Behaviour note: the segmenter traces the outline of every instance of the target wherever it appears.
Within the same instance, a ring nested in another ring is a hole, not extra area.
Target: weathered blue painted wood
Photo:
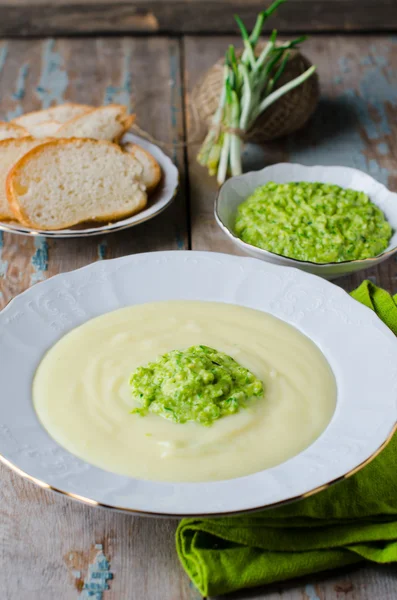
[[[397,50],[396,36],[334,36],[314,35],[302,47],[305,54],[318,67],[321,89],[321,99],[316,113],[305,129],[287,139],[277,140],[262,147],[250,145],[245,149],[244,164],[246,169],[259,169],[269,164],[286,161],[306,164],[345,165],[365,171],[394,190],[397,190]],[[192,234],[192,248],[236,251],[215,225],[212,218],[212,200],[216,192],[216,184],[195,161],[196,147],[189,148],[189,177],[191,185],[193,225]],[[190,89],[211,65],[223,54],[229,43],[239,44],[238,38],[232,37],[211,39],[210,45],[206,38],[194,37],[186,39],[186,77]],[[340,279],[336,283],[351,291],[365,276],[397,293],[397,261],[391,260],[366,272]]]
[[[304,53],[318,66],[322,95],[318,110],[311,122],[304,130],[288,139],[276,141],[266,145],[246,148],[245,163],[248,168],[260,169],[268,164],[285,161],[307,164],[348,165],[365,171],[397,191],[397,46],[395,36],[330,36],[318,35],[305,42]],[[299,581],[285,583],[231,595],[229,600],[336,600],[341,598],[367,600],[391,600],[395,594],[395,580],[387,568],[365,567],[344,572],[330,573]],[[196,162],[196,147],[189,147],[189,178],[193,220],[192,225],[192,248],[236,252],[213,222],[213,202],[217,185]],[[238,43],[238,39],[233,37],[211,39],[192,37],[187,39],[185,47],[185,74],[189,92],[205,71],[223,54],[229,43]],[[337,284],[348,290],[353,289],[366,276],[384,287],[397,292],[397,261],[390,260],[379,267],[363,273],[337,280]]]
[[[110,569],[110,563],[104,554],[102,544],[95,544],[95,550],[97,551],[92,563],[88,567],[88,572],[84,580],[83,589],[79,597],[82,600],[89,600],[90,597],[94,600],[103,600],[105,592],[110,589],[109,583],[113,578],[113,574]],[[82,576],[78,571],[78,579]]]
[[[25,597],[31,600],[92,598],[110,600],[137,598],[199,600],[199,594],[192,588],[179,565],[174,549],[175,522],[136,519],[113,511],[98,511],[50,494],[21,479],[4,467],[0,467],[1,485],[0,547],[7,550],[0,553],[0,563],[3,575],[0,596],[12,600]],[[139,39],[125,38],[10,41],[0,42],[0,119],[11,118],[18,114],[67,100],[97,104],[117,102],[137,109],[139,124],[157,138],[173,143],[172,155],[179,165],[183,190],[183,151],[175,145],[183,138],[183,116],[180,69],[180,43],[166,38]],[[73,269],[94,261],[140,251],[185,248],[187,244],[187,223],[183,198],[181,194],[173,206],[156,219],[133,230],[101,238],[50,241],[0,234],[0,307],[25,288],[56,273]]]
[[[120,83],[119,85],[109,85],[106,87],[103,101],[104,104],[110,104],[112,103],[123,104],[127,106],[129,111],[133,110],[132,102],[133,88],[132,81],[131,64],[133,60],[132,49],[129,44],[125,44],[123,49],[124,53],[121,72]]]
[[[4,41],[0,43],[0,119],[10,119],[22,113],[66,101],[85,102],[96,105],[113,102],[126,104],[130,109],[138,111],[138,123],[156,137],[170,143],[170,153],[183,175],[184,160],[183,151],[177,144],[183,137],[183,118],[181,84],[179,68],[180,58],[178,40],[170,42],[158,38],[135,41],[129,38],[58,40]],[[63,268],[71,269],[95,260],[133,252],[167,248],[187,248],[187,224],[183,198],[180,194],[174,206],[155,220],[136,229],[105,238],[74,241],[21,240],[6,234],[0,236],[0,279],[4,280],[2,285],[3,301],[7,302],[21,287],[17,281],[11,286],[10,278],[5,277],[10,263],[9,254],[19,254],[18,271],[23,274],[23,286],[39,282]],[[24,244],[24,252],[15,251],[18,244]],[[148,78],[148,64],[151,72],[155,75]],[[31,255],[27,259],[28,248]]]
[[[30,600],[46,600],[55,597],[68,600],[81,594],[85,579],[89,583],[98,549],[92,554],[93,545],[103,542],[103,550],[115,579],[106,579],[109,590],[99,590],[105,600],[132,598],[198,600],[199,596],[182,573],[175,556],[173,538],[175,524],[167,521],[133,519],[129,516],[82,507],[38,489],[2,469],[2,519],[0,526],[0,546],[9,549],[0,558],[3,569],[3,596],[12,600],[17,579],[19,597],[29,594]],[[157,138],[174,142],[173,156],[183,174],[184,154],[176,143],[184,138],[180,42],[163,38],[129,38],[5,41],[0,42],[0,119],[66,99],[87,103],[121,102],[137,108],[139,124]],[[322,83],[323,98],[316,117],[301,135],[256,149],[257,162],[293,159],[304,163],[347,164],[364,169],[397,190],[397,123],[396,104],[397,42],[390,36],[333,37],[313,36],[306,46],[306,53],[318,64]],[[139,251],[186,247],[187,233],[184,199],[181,195],[175,206],[157,219],[136,229],[101,239],[50,241],[25,239],[0,233],[0,305],[31,284],[57,272],[74,268],[92,261]],[[241,594],[239,599],[333,600],[354,594],[361,600],[388,600],[393,597],[395,584],[388,570],[372,568],[280,586],[275,589]],[[213,217],[214,183],[196,163],[196,147],[188,149],[193,248],[234,252],[215,225]],[[229,38],[189,38],[185,44],[186,84],[190,90],[204,70],[222,55]],[[390,261],[367,274],[378,284],[397,290],[397,262]],[[349,290],[362,279],[362,274],[338,282]]]
[[[341,164],[365,171],[386,185],[393,185],[397,176],[397,166],[392,157],[395,149],[395,135],[397,128],[397,72],[395,66],[397,62],[397,47],[394,38],[390,36],[373,40],[369,39],[330,37],[326,55],[319,56],[319,74],[324,70],[324,59],[328,59],[330,50],[334,48],[335,60],[330,78],[322,78],[322,98],[316,114],[304,134],[294,136],[287,142],[287,150],[292,161],[298,160],[306,164]],[[306,48],[311,59],[316,61],[316,39],[308,41]]]
[[[33,284],[42,281],[46,278],[46,274],[48,270],[49,255],[48,244],[46,239],[42,237],[34,238],[34,243],[35,251],[31,259],[31,263],[33,268],[30,280],[30,283]]]

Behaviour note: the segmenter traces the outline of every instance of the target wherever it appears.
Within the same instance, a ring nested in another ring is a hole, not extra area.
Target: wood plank
[[[397,47],[392,36],[336,36],[318,35],[305,42],[305,54],[318,65],[322,90],[322,98],[316,114],[304,131],[290,138],[270,143],[262,148],[250,146],[247,150],[246,167],[256,169],[281,161],[300,162],[304,164],[342,164],[364,170],[393,190],[397,190],[397,106],[396,102],[397,78],[396,74],[397,56]],[[216,192],[216,183],[196,161],[197,145],[188,147],[189,161],[189,178],[191,190],[192,248],[239,253],[224,236],[213,219],[213,205]],[[185,48],[185,73],[188,105],[189,94],[200,77],[223,53],[228,44],[239,42],[236,37],[225,37],[212,38],[210,45],[205,38],[187,37]],[[397,292],[397,261],[393,257],[379,266],[357,274],[339,279],[337,283],[346,289],[351,290],[367,277],[393,292]],[[196,133],[190,124],[190,140],[195,141]]]
[[[43,490],[24,480],[5,467],[1,466],[0,509],[2,516],[0,523],[0,564],[2,572],[1,597],[11,600],[28,597],[32,600],[69,600],[76,598],[88,572],[88,565],[92,564],[99,552],[94,544],[102,544],[114,578],[106,582],[111,586],[105,600],[150,598],[154,600],[172,599],[195,600],[199,597],[180,568],[174,548],[175,521],[135,518],[125,514],[88,507]],[[179,47],[179,41],[165,38],[137,39],[91,39],[66,40],[6,40],[0,43],[0,118],[11,118],[23,112],[65,100],[98,103],[115,101],[129,104],[138,111],[138,123],[153,135],[175,144],[171,151],[180,168],[182,189],[184,187],[183,154],[175,145],[183,136]],[[0,235],[0,302],[2,306],[15,295],[36,282],[56,273],[73,269],[99,259],[149,250],[187,248],[187,228],[184,199],[181,193],[171,208],[152,221],[131,230],[101,238],[87,238],[83,240],[51,240],[26,238],[8,234]]]
[[[258,12],[264,8],[262,0],[136,0],[117,0],[113,3],[109,0],[72,0],[58,0],[51,2],[47,0],[0,0],[0,35],[7,36],[91,34],[140,32],[151,33],[233,33],[237,31],[233,17],[236,12],[252,27]],[[393,0],[377,0],[375,5],[372,0],[290,0],[287,7],[282,7],[272,19],[270,26],[278,28],[282,31],[367,31],[392,30],[397,28],[397,14]]]
[[[310,580],[306,577],[300,580],[283,583],[232,594],[212,599],[213,600],[376,600],[395,600],[395,590],[397,578],[394,567],[389,565],[363,565],[350,569],[342,569],[337,572],[333,572],[317,575]]]
[[[44,490],[26,482],[2,466],[1,473],[1,491],[0,564],[2,568],[2,599],[13,600],[28,598],[32,600],[76,600],[86,578],[89,565],[93,563],[98,550],[94,546],[101,543],[105,556],[110,560],[110,570],[114,578],[108,581],[110,588],[102,600],[165,600],[198,600],[202,597],[191,587],[177,559],[174,544],[176,521],[135,517],[113,511],[89,507]]]
[[[397,47],[393,38],[388,36],[344,37],[320,37],[311,39],[308,43],[308,56],[317,61],[322,83],[322,100],[317,113],[303,135],[298,135],[284,142],[284,150],[289,160],[306,164],[341,164],[365,171],[394,191],[397,191],[397,105],[396,101],[397,81]],[[338,280],[338,284],[348,291],[352,290],[366,277],[394,293],[397,291],[397,263],[394,257],[372,269]]]
[[[322,90],[321,102],[314,118],[301,134],[260,147],[249,146],[246,158],[246,168],[260,169],[269,164],[285,161],[298,162],[305,164],[342,164],[364,170],[397,192],[397,105],[396,101],[397,81],[397,46],[391,36],[336,36],[318,35],[305,42],[305,54],[318,65]],[[395,596],[396,575],[390,568],[370,566],[314,577],[303,582],[291,582],[259,590],[248,591],[228,596],[239,600],[339,600],[343,597],[347,600],[392,600]],[[192,249],[239,253],[217,226],[213,214],[216,183],[196,161],[197,146],[191,144],[188,148]],[[184,63],[188,106],[191,91],[204,72],[221,56],[229,43],[237,43],[237,37],[213,37],[210,44],[206,38],[188,37],[185,42]],[[366,277],[392,292],[397,293],[397,260],[392,258],[379,266],[354,275],[335,280],[336,284],[350,291]],[[194,120],[190,114],[187,140],[194,141],[196,137]]]

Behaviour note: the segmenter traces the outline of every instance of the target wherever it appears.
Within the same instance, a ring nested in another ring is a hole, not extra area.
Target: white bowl
[[[13,300],[0,314],[0,460],[37,484],[90,504],[143,514],[176,516],[225,514],[250,511],[303,497],[331,484],[360,468],[379,451],[390,437],[396,421],[397,373],[397,344],[393,334],[371,310],[352,299],[346,292],[326,281],[295,269],[279,267],[250,258],[203,252],[174,251],[150,253],[97,262],[82,269],[56,276],[31,288]],[[317,344],[330,364],[337,382],[337,406],[329,426],[312,445],[296,456],[272,468],[236,479],[196,483],[178,483],[147,481],[115,474],[96,467],[76,457],[55,442],[41,425],[33,408],[31,390],[33,376],[45,352],[71,329],[98,315],[129,305],[175,299],[227,302],[265,311],[296,327]]]
[[[220,227],[226,234],[241,250],[254,257],[278,265],[296,267],[305,271],[327,278],[333,278],[371,267],[378,264],[397,252],[397,194],[390,191],[383,185],[367,174],[356,169],[338,166],[306,166],[289,163],[280,163],[265,168],[259,171],[253,171],[237,177],[230,178],[220,189],[215,204],[215,217]],[[361,260],[327,263],[317,263],[290,258],[256,247],[241,240],[234,232],[235,219],[237,208],[257,187],[265,184],[270,181],[278,183],[298,182],[302,181],[313,182],[330,183],[364,192],[369,196],[370,200],[382,210],[393,229],[393,234],[387,249],[376,257]]]

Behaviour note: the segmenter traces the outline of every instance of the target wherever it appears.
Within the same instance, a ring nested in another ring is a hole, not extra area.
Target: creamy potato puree
[[[62,446],[84,460],[106,470],[139,478],[180,482],[219,480],[242,476],[274,466],[292,457],[310,445],[321,433],[330,421],[336,405],[336,385],[332,371],[319,349],[305,336],[289,325],[266,313],[228,304],[190,301],[171,301],[140,305],[117,310],[94,319],[70,332],[51,348],[39,366],[33,384],[33,402],[40,420],[51,436]],[[129,378],[134,369],[173,349],[184,349],[197,344],[206,345],[228,354],[264,382],[265,394],[237,414],[221,418],[208,427],[194,423],[176,424],[160,416],[149,414],[144,417],[129,412],[135,407],[128,384]]]

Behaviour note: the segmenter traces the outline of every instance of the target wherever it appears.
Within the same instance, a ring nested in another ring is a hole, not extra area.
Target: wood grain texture
[[[318,65],[322,93],[321,102],[315,115],[305,130],[287,139],[273,142],[263,147],[248,146],[245,151],[245,169],[259,169],[269,164],[285,161],[298,162],[309,165],[320,164],[328,165],[341,164],[364,170],[393,190],[397,191],[397,45],[393,36],[330,36],[318,35],[305,42],[305,54]],[[191,192],[192,235],[192,248],[230,251],[240,253],[224,236],[213,219],[213,206],[216,193],[216,183],[196,161],[197,145],[189,149],[189,176]],[[210,45],[205,38],[188,37],[185,46],[185,73],[188,105],[191,90],[202,75],[224,51],[229,43],[237,43],[237,37],[212,38]],[[336,280],[338,284],[350,291],[366,277],[395,293],[397,289],[397,261],[392,258],[382,264],[363,272]],[[194,141],[197,131],[192,131],[194,120],[191,118],[188,137]]]
[[[318,35],[305,43],[305,54],[318,65],[322,90],[322,98],[317,113],[305,130],[286,140],[275,141],[263,147],[248,146],[245,151],[245,170],[262,168],[267,165],[283,161],[299,162],[303,164],[342,164],[364,170],[397,192],[397,47],[394,38],[381,36],[349,37]],[[364,566],[337,573],[324,574],[308,579],[271,586],[260,590],[247,591],[223,597],[239,600],[395,600],[397,577],[393,568],[387,567]],[[192,249],[232,252],[241,255],[216,225],[213,215],[216,183],[196,161],[197,146],[188,146]],[[190,94],[195,84],[203,74],[223,53],[229,43],[237,43],[238,37],[211,38],[211,43],[201,37],[188,37],[185,44],[184,63],[188,108]],[[392,292],[397,293],[397,261],[393,258],[379,266],[358,274],[338,279],[334,282],[350,292],[366,277]],[[188,138],[194,141],[197,135],[194,118],[190,114]]]
[[[89,0],[59,0],[50,2],[49,0],[0,0],[0,34],[16,36],[35,35],[56,35],[75,34],[144,32],[148,33],[167,32],[188,34],[197,33],[232,33],[236,31],[233,15],[237,12],[249,26],[253,25],[257,13],[264,8],[262,0],[138,0],[127,0],[100,0],[96,2]],[[278,28],[283,31],[342,31],[362,31],[391,30],[397,28],[397,12],[394,0],[379,0],[375,3],[371,0],[290,0],[287,7],[282,7],[273,18],[269,26]]]
[[[74,600],[78,597],[96,553],[95,544],[102,544],[114,577],[102,600],[199,600],[200,596],[189,583],[176,558],[174,543],[175,521],[143,519],[84,506],[36,487],[1,466],[0,507],[0,565],[2,569],[1,598],[8,600]],[[7,118],[66,99],[97,104],[115,101],[129,104],[137,110],[139,124],[159,139],[176,143],[184,137],[184,112],[181,100],[180,62],[184,63],[186,90],[190,90],[201,74],[223,53],[227,43],[238,38],[188,38],[184,47],[177,39],[155,38],[83,38],[51,40],[6,40],[0,43],[0,118]],[[316,117],[302,135],[268,145],[247,148],[246,164],[256,168],[282,160],[329,164],[338,162],[364,169],[397,190],[396,98],[397,46],[391,37],[375,36],[338,37],[319,35],[306,44],[307,54],[319,64],[323,95]],[[185,190],[190,199],[192,248],[230,252],[236,252],[216,226],[213,215],[213,203],[216,190],[214,182],[195,161],[196,148],[188,147],[189,189],[184,174],[184,152],[174,144],[172,154],[181,171],[181,192],[173,206],[154,220],[136,228],[99,239],[45,241],[0,234],[0,305],[4,304],[20,291],[52,274],[73,269],[93,261],[140,251],[185,248],[190,244],[185,205]],[[396,575],[391,567],[363,567],[229,596],[241,600],[395,600]],[[391,291],[397,292],[397,262],[392,258],[381,267],[335,282],[350,290],[366,275]],[[190,139],[195,136],[188,126]]]
[[[115,257],[131,253],[162,249],[185,248],[187,243],[187,225],[182,191],[184,187],[183,152],[174,146],[183,135],[181,96],[181,85],[179,75],[179,41],[156,38],[133,40],[126,38],[100,39],[91,39],[27,41],[19,40],[5,41],[0,44],[0,118],[10,119],[24,112],[66,100],[96,104],[115,102],[126,104],[138,112],[138,124],[157,138],[170,143],[170,151],[181,173],[181,192],[171,207],[153,220],[135,228],[100,238],[88,238],[73,240],[51,240],[47,243],[44,238],[30,239],[8,234],[0,234],[0,282],[1,300],[4,305],[18,292],[52,274],[73,269],[98,259]],[[152,77],[147,77],[147,64],[151,65]]]
[[[27,599],[32,600],[71,600],[77,598],[95,554],[95,544],[102,544],[114,577],[104,599],[196,600],[199,596],[191,587],[176,558],[173,539],[176,522],[168,520],[148,520],[88,507],[43,490],[25,481],[5,467],[0,466],[0,565],[2,576],[0,597],[5,600]],[[183,133],[179,61],[179,41],[165,38],[137,39],[109,39],[4,41],[0,45],[0,118],[11,118],[23,112],[66,100],[99,104],[112,101],[128,104],[138,112],[138,123],[153,135],[171,144],[170,150],[181,172],[181,190],[184,186],[183,155],[175,146]],[[0,302],[2,306],[14,296],[31,285],[61,271],[67,271],[100,259],[151,250],[186,248],[187,228],[183,198],[180,194],[172,206],[151,222],[116,235],[78,240],[50,240],[25,238],[9,234],[0,235]]]
[[[200,597],[190,585],[177,560],[173,540],[177,521],[140,518],[107,510],[91,508],[29,484],[3,467],[1,471],[0,506],[0,562],[2,569],[1,596],[3,600],[77,600],[90,564],[95,554],[95,544],[102,544],[114,578],[110,582],[110,590],[103,594],[103,600],[199,600]]]
[[[397,575],[393,566],[386,566],[363,565],[352,569],[342,569],[337,572],[326,573],[315,576],[310,579],[306,578],[299,580],[243,592],[231,594],[216,598],[210,600],[349,600],[395,600],[396,594]]]

